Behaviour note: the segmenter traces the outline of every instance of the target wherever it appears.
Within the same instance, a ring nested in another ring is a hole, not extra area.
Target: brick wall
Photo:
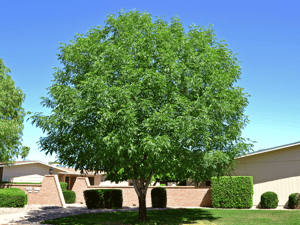
[[[0,184],[0,188],[18,188],[24,191],[28,196],[28,205],[36,204],[61,206],[65,208],[66,206],[65,200],[63,196],[60,184],[59,185],[58,175],[45,175],[42,184],[14,184],[4,183]]]
[[[90,186],[90,183],[88,178],[86,177],[77,177],[73,186],[72,189],[76,194],[76,203],[81,204],[85,203],[83,192],[83,191],[87,189],[88,186]]]
[[[209,187],[180,186],[163,186],[163,188],[166,188],[167,194],[167,207],[173,206],[182,207],[197,207],[212,206],[211,197],[211,191]],[[138,208],[139,204],[138,201],[138,197],[133,186],[122,186],[116,187],[106,186],[108,187],[102,186],[90,186],[89,183],[88,178],[84,177],[77,177],[72,190],[76,193],[76,203],[80,204],[81,203],[85,203],[83,192],[84,190],[99,189],[121,189],[123,194],[123,206],[128,206],[132,207],[135,204]],[[152,207],[151,198],[151,190],[155,187],[149,186],[147,191],[146,200],[146,207]]]

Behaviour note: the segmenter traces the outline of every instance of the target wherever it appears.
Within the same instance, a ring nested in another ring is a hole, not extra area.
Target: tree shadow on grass
[[[132,208],[128,207],[124,207],[115,211],[112,209],[106,209],[112,212],[101,212],[91,213],[97,211],[89,208],[88,212],[82,212],[82,208],[68,206],[68,208],[64,209],[58,206],[46,206],[39,209],[29,211],[27,216],[20,220],[9,222],[22,223],[29,223],[40,222],[43,224],[96,224],[153,224],[200,224],[196,221],[201,221],[212,222],[222,217],[213,216],[209,209],[193,208],[184,208],[176,209],[167,207],[165,210],[154,210],[150,207],[147,208],[147,215],[148,221],[142,222],[138,221],[139,214],[138,207]],[[120,211],[123,209],[128,209],[135,210],[137,211]]]
[[[221,217],[216,217],[207,209],[202,209],[198,208],[194,209],[193,208],[185,209],[172,209],[168,208],[165,210],[147,210],[147,215],[148,221],[140,222],[138,220],[139,212],[137,211],[121,212],[121,211],[106,213],[98,213],[94,214],[92,213],[79,215],[44,221],[43,224],[70,224],[74,225],[81,224],[144,224],[142,225],[151,224],[157,224],[155,225],[164,224],[199,224],[199,221],[213,222]]]

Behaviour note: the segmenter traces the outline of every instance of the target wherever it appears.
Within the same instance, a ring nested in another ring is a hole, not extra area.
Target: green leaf
[[[104,27],[94,27],[84,35],[78,33],[72,42],[61,45],[58,59],[63,67],[55,69],[53,85],[48,88],[48,96],[42,99],[43,106],[52,109],[50,116],[35,114],[31,116],[32,123],[41,128],[47,135],[39,140],[40,150],[50,154],[54,152],[67,166],[84,167],[91,165],[97,170],[105,170],[110,180],[115,182],[149,175],[151,180],[164,179],[167,175],[174,180],[182,181],[189,178],[196,182],[200,182],[214,176],[230,173],[235,157],[252,150],[253,145],[248,143],[241,136],[242,131],[249,121],[244,114],[249,95],[242,89],[233,85],[240,78],[241,70],[233,53],[224,42],[218,43],[211,25],[208,28],[193,26],[186,32],[179,18],[175,18],[169,23],[161,19],[153,22],[150,14],[137,11],[122,12],[118,16],[112,15],[108,16]]]

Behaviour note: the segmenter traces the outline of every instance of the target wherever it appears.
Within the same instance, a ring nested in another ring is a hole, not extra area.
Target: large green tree
[[[25,158],[29,155],[30,147],[26,146],[23,146],[22,149],[21,157],[22,157],[25,162]]]
[[[190,178],[201,181],[211,175],[210,169],[214,169],[214,173],[221,175],[236,156],[249,152],[254,145],[246,143],[246,139],[241,137],[241,131],[249,120],[243,113],[248,103],[247,95],[242,88],[233,85],[240,78],[241,70],[233,53],[222,42],[217,42],[214,32],[211,27],[206,28],[193,25],[186,34],[179,19],[175,17],[168,23],[160,18],[153,22],[150,14],[137,11],[121,12],[116,16],[112,14],[108,16],[104,27],[99,26],[91,28],[85,35],[77,34],[70,44],[62,44],[58,57],[64,68],[55,68],[53,85],[48,88],[48,97],[42,97],[42,104],[52,109],[52,113],[48,116],[38,112],[31,116],[32,123],[44,130],[46,136],[39,139],[40,149],[48,154],[57,153],[60,163],[76,169],[108,172],[107,180],[118,182],[132,178],[139,201],[139,221],[147,220],[145,198],[150,181],[154,175],[163,176],[169,174],[179,180]]]
[[[23,123],[25,114],[25,111],[21,104],[25,101],[25,96],[19,87],[16,87],[14,82],[9,74],[12,71],[6,67],[2,59],[0,59],[0,161],[8,166],[16,162],[14,158],[21,154],[22,150],[21,148],[22,134],[24,127]]]

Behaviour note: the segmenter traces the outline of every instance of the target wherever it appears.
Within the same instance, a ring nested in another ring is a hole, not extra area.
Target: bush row
[[[211,187],[212,203],[214,208],[251,208],[253,204],[253,177],[237,176],[234,177],[218,177],[220,178],[213,177],[211,180]],[[85,190],[84,193],[85,201],[88,208],[122,208],[123,197],[122,196],[122,190],[118,189],[101,189],[97,190]],[[28,201],[28,197],[22,189],[14,188],[7,189],[3,189],[0,193],[0,198],[8,199],[5,196],[9,195],[13,197],[13,201],[1,201],[0,207],[24,207]],[[166,188],[156,187],[151,190],[151,199],[153,208],[166,208],[167,199]],[[267,209],[276,208],[278,207],[278,197],[276,193],[269,191],[261,194],[261,208]],[[76,202],[76,192],[67,189],[67,183],[61,181],[60,183],[65,202],[69,204]],[[289,196],[288,203],[288,207],[291,209],[300,209],[300,193],[294,193]]]
[[[277,194],[274,192],[269,191],[264,193],[261,196],[261,208],[268,209],[273,209],[278,207],[278,202],[279,202]],[[300,207],[300,193],[293,193],[289,195],[288,202],[288,208],[291,209],[299,209]]]
[[[122,190],[118,189],[93,189],[91,190],[85,190],[84,195],[85,201],[88,209],[104,208],[111,209],[122,209],[123,199]],[[5,189],[0,189],[0,207],[24,207],[28,202],[28,195],[22,190],[18,188],[9,188]],[[151,191],[152,208],[166,208],[167,198],[166,189],[161,187],[154,187]],[[61,187],[64,198],[66,203],[70,204],[76,202],[76,192],[69,190],[67,190],[67,186],[65,182],[60,182]]]
[[[91,190],[85,190],[84,192],[84,196],[87,207],[89,209],[105,208],[110,209],[122,209],[123,199],[123,195],[122,190],[118,189],[93,189]],[[167,202],[167,198],[166,189],[161,187],[156,187],[151,190],[151,194],[152,208],[166,208]]]
[[[214,208],[251,208],[253,205],[253,193],[254,195],[253,186],[253,176],[234,176],[230,177],[228,176],[218,177],[211,177],[211,188],[212,204]],[[271,191],[267,191],[261,195],[261,199],[260,204],[262,209],[273,209],[278,207],[278,202],[279,202],[277,194]],[[288,207],[291,209],[300,209],[300,193],[294,193],[289,196],[288,203]]]

